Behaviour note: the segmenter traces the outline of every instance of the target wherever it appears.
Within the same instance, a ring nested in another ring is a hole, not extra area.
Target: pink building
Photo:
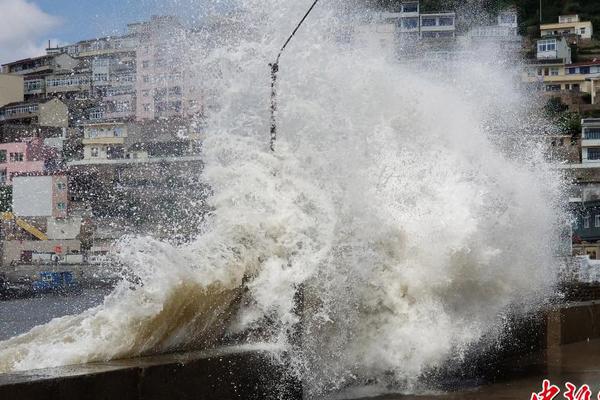
[[[32,173],[42,173],[46,171],[49,161],[56,159],[57,155],[56,150],[43,144],[43,139],[39,138],[25,138],[22,142],[4,143],[0,143],[0,185],[12,185],[12,177],[17,174]]]

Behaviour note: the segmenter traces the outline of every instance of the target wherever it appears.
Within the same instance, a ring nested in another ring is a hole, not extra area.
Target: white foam
[[[443,364],[450,357],[501,326],[504,314],[513,304],[535,308],[553,286],[557,268],[551,252],[560,218],[561,179],[552,173],[538,146],[521,133],[530,118],[522,104],[526,96],[514,87],[514,70],[505,64],[466,59],[438,73],[401,65],[376,46],[342,45],[332,40],[332,31],[351,20],[338,18],[337,9],[323,4],[317,8],[281,60],[278,121],[279,133],[275,154],[269,153],[269,64],[294,23],[306,9],[308,1],[250,0],[240,3],[247,8],[239,17],[248,31],[204,55],[197,65],[219,65],[221,78],[203,83],[219,95],[221,108],[211,114],[204,150],[206,165],[204,176],[215,192],[210,201],[214,211],[202,237],[180,248],[145,238],[128,240],[123,246],[122,260],[144,282],[133,290],[125,282],[101,306],[77,316],[62,318],[0,345],[0,372],[124,357],[201,344],[208,345],[223,331],[214,325],[234,299],[244,275],[249,276],[249,303],[232,326],[239,330],[270,322],[271,341],[286,344],[287,332],[299,319],[293,311],[295,291],[302,285],[306,291],[303,349],[294,354],[298,370],[316,391],[332,389],[375,376],[390,376],[410,389],[423,371]]]

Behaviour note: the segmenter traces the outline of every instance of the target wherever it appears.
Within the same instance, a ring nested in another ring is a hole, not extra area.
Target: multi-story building
[[[469,31],[468,35],[471,40],[480,41],[486,41],[513,42],[520,43],[521,39],[518,33],[518,14],[516,10],[512,9],[502,11],[498,15],[496,25],[480,26],[475,27]]]
[[[593,24],[589,21],[581,21],[578,15],[560,15],[558,23],[551,24],[544,24],[540,26],[541,37],[551,36],[568,35],[575,35],[582,39],[591,39],[593,34]]]
[[[366,43],[374,42],[384,47],[391,48],[403,53],[411,52],[419,46],[420,42],[431,42],[431,39],[455,39],[456,25],[456,14],[452,12],[422,13],[419,1],[413,0],[402,1],[386,11],[378,14],[370,21],[354,30],[354,37],[359,41]],[[423,53],[422,49],[416,53]]]
[[[68,215],[69,199],[68,178],[64,173],[52,173],[50,174],[40,171],[33,173],[21,173],[16,175],[13,179],[13,212],[20,217],[52,217],[57,219],[66,218]]]
[[[455,24],[456,16],[454,12],[442,12],[438,13],[420,14],[420,35],[421,39],[442,38],[454,38],[456,29]]]
[[[56,169],[58,166],[58,153],[56,149],[45,145],[43,138],[26,138],[19,142],[5,143],[0,143],[0,185],[7,186],[12,185],[13,176],[24,173],[42,173]]]
[[[27,76],[44,74],[62,70],[71,70],[79,64],[79,61],[66,54],[60,54],[56,55],[47,55],[39,57],[25,59],[16,61],[2,65],[2,72],[8,74],[14,74]]]
[[[597,163],[600,167],[600,118],[588,118],[582,120],[582,134],[581,138],[582,156],[582,163],[585,164]]]
[[[185,65],[182,57],[185,53],[186,31],[177,18],[170,16],[153,16],[150,21],[136,24],[130,24],[129,29],[140,37],[140,47],[137,52],[136,66],[137,70],[136,82],[137,96],[137,120],[145,120],[160,118],[167,118],[184,115],[184,102],[183,93]]]

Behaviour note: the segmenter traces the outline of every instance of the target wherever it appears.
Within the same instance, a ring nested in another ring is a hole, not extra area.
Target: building
[[[26,76],[37,75],[42,75],[46,73],[50,73],[61,70],[73,70],[80,62],[67,54],[60,54],[56,55],[47,55],[34,58],[28,58],[1,65],[4,74],[14,74]]]
[[[585,119],[582,119],[582,134],[581,139],[582,155],[582,164],[588,164],[597,163],[600,167],[600,118],[589,118]]]
[[[438,13],[420,14],[420,39],[443,38],[454,38],[456,29],[455,23],[456,17],[455,12],[442,12]]]
[[[385,48],[391,48],[405,56],[409,53],[418,53],[429,52],[430,48],[417,50],[421,42],[436,42],[440,39],[454,39],[456,34],[456,14],[453,12],[421,13],[420,1],[410,0],[395,3],[386,11],[374,15],[372,20],[354,29],[354,38],[363,43],[376,43]]]
[[[24,102],[10,103],[0,108],[0,124],[6,123],[15,124],[24,124],[45,126],[52,127],[69,127],[69,110],[66,104],[57,99],[41,100],[33,100]]]
[[[65,219],[68,215],[69,199],[68,178],[64,173],[53,174],[47,174],[40,172],[38,173],[19,174],[13,178],[13,195],[12,208],[14,213],[20,217],[51,217],[55,219]]]
[[[558,23],[551,24],[544,24],[540,26],[541,37],[551,36],[570,35],[575,35],[582,39],[591,39],[593,35],[593,24],[589,21],[581,21],[578,15],[560,15]]]
[[[7,143],[0,143],[0,185],[7,186],[12,185],[13,177],[20,174],[29,173],[34,173],[38,174],[50,170],[56,169],[58,163],[57,158],[59,153],[53,148],[45,145],[43,138],[27,138],[19,142]]]
[[[22,102],[24,99],[24,90],[23,77],[18,75],[4,74],[0,74],[0,108],[10,103]]]
[[[137,69],[136,84],[137,97],[136,116],[138,120],[146,120],[158,118],[167,118],[184,115],[184,100],[183,96],[184,76],[184,62],[182,57],[185,53],[186,31],[177,18],[170,16],[153,16],[150,21],[136,24],[130,24],[129,29],[140,36],[140,47],[136,53],[137,57],[136,64]]]
[[[84,125],[83,150],[83,155],[82,159],[69,162],[70,167],[113,164],[114,165],[125,164],[154,163],[169,161],[199,161],[200,134],[193,131],[182,122],[178,124],[174,122],[168,123],[148,122],[142,123],[104,122]]]
[[[571,49],[565,38],[561,36],[547,36],[536,41],[536,60],[549,63],[572,64]]]
[[[515,42],[520,43],[521,39],[518,33],[518,15],[517,11],[513,9],[509,9],[499,13],[497,17],[497,25],[478,26],[473,28],[469,31],[468,36],[471,40],[478,41],[489,41],[487,40],[502,42]]]

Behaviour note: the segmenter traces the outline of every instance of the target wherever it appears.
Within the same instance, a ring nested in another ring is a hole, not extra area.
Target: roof
[[[9,66],[37,60],[45,59],[55,57],[52,55],[45,55],[37,57],[23,59],[8,63],[4,64],[1,65],[3,66]]]
[[[593,59],[595,60],[585,62],[573,63],[566,66],[564,67],[568,68],[573,67],[583,66],[600,65],[600,60],[596,59]]]
[[[557,28],[579,24],[590,24],[591,26],[592,22],[590,21],[574,21],[572,22],[553,23],[551,24],[543,24],[540,26],[540,30],[550,29]]]
[[[1,107],[2,109],[7,108],[23,105],[38,104],[40,104],[41,103],[37,100],[28,100],[30,101],[25,101],[15,102],[9,103]]]

